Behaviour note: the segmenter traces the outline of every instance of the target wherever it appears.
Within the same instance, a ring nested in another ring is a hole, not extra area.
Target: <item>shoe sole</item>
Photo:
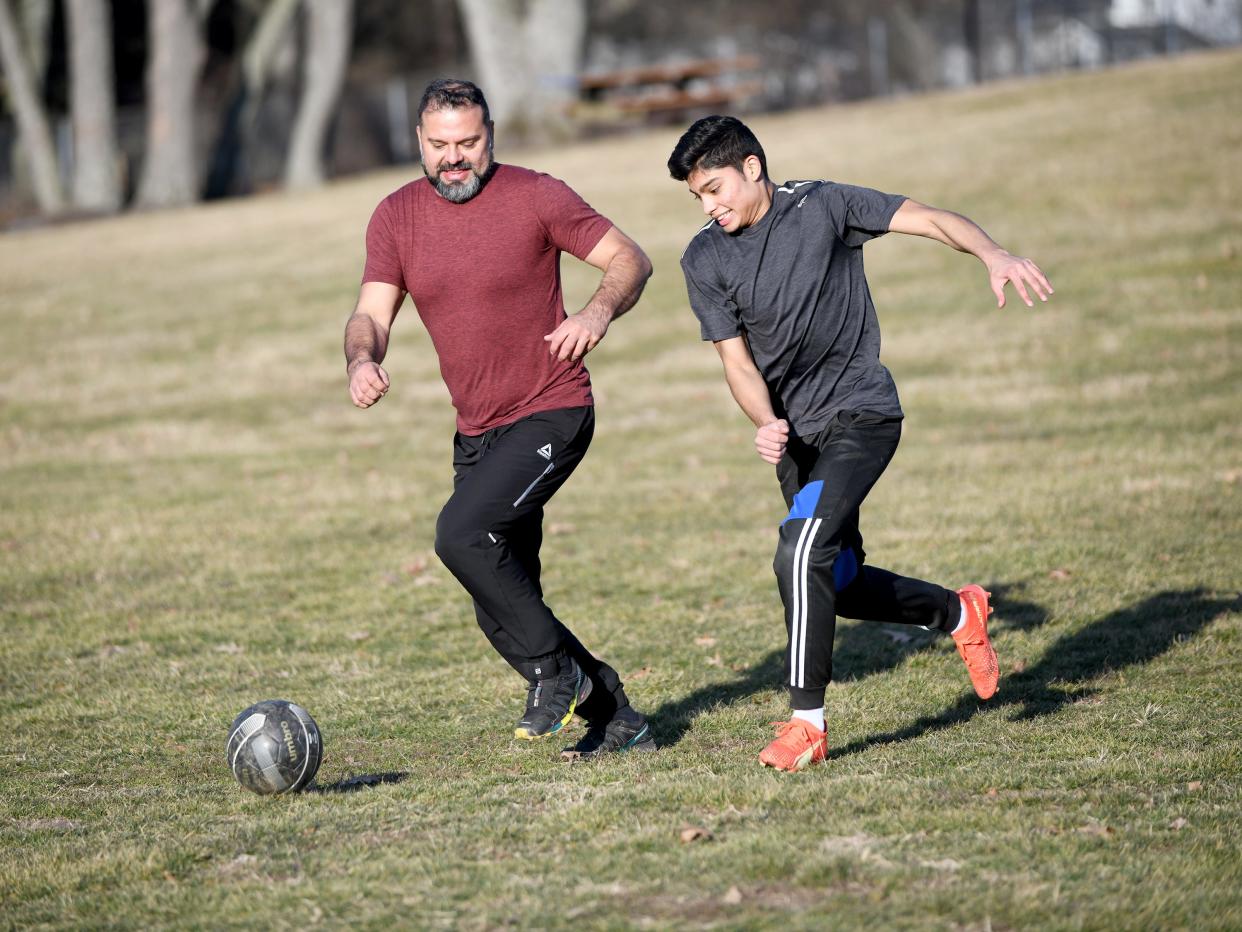
[[[590,696],[593,687],[591,679],[584,673],[580,673],[581,681],[576,695],[565,715],[550,728],[546,731],[541,733],[534,733],[519,725],[514,732],[514,737],[523,740],[536,740],[548,737],[558,732],[570,722],[578,705],[585,701]]]
[[[972,687],[981,700],[986,701],[995,696],[999,691],[999,663],[995,650],[992,646],[987,625],[989,619],[994,614],[995,608],[991,603],[992,593],[979,587],[985,597],[986,614],[983,620],[984,637],[986,645],[992,656],[992,663],[998,674],[998,682],[993,687],[992,691],[985,696],[972,681]],[[966,657],[962,656],[963,663]]]

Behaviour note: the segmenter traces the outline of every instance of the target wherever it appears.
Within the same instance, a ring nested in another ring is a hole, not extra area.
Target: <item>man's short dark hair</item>
[[[697,169],[713,169],[727,166],[742,171],[746,157],[754,155],[760,160],[763,178],[767,177],[766,157],[758,139],[746,125],[734,117],[715,115],[697,120],[680,138],[668,162],[669,173],[675,180],[684,181]]]
[[[490,122],[490,112],[485,98],[481,89],[471,82],[459,79],[437,79],[429,84],[423,94],[418,107],[417,120],[421,125],[422,114],[427,111],[462,109],[477,106],[481,108],[484,123]]]

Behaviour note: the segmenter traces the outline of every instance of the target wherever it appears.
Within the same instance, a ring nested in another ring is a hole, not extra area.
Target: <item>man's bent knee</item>
[[[481,528],[445,521],[442,515],[437,525],[434,546],[435,553],[444,565],[456,575],[460,569],[469,566],[477,560],[479,553],[495,543],[495,537],[486,530]]]

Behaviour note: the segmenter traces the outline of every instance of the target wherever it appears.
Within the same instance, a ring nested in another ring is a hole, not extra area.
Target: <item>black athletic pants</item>
[[[437,519],[435,553],[473,598],[478,624],[496,651],[529,682],[554,675],[563,657],[571,656],[593,681],[593,693],[579,711],[587,719],[610,715],[629,703],[616,671],[590,654],[544,602],[540,580],[543,507],[585,456],[593,435],[595,414],[590,406],[540,412],[476,436],[454,435],[455,489]]]
[[[937,585],[866,565],[859,525],[859,507],[896,452],[901,432],[901,419],[867,412],[840,412],[824,430],[806,437],[792,436],[776,472],[790,512],[780,528],[779,542],[774,563],[789,637],[785,668],[794,710],[822,708],[826,687],[831,679],[835,616],[920,625],[944,630],[959,619],[958,594]]]

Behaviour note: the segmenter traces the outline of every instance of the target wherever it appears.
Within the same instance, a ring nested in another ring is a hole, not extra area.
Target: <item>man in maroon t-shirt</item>
[[[419,105],[418,134],[425,176],[392,193],[375,209],[366,234],[367,259],[359,298],[344,335],[352,402],[365,409],[387,393],[390,380],[382,367],[392,323],[408,292],[432,340],[458,419],[454,447],[455,490],[437,518],[436,553],[474,599],[477,622],[495,649],[529,682],[527,707],[515,730],[516,738],[533,739],[557,733],[576,713],[588,720],[588,733],[564,754],[572,758],[655,746],[644,718],[631,708],[616,671],[590,654],[543,601],[540,580],[543,507],[586,453],[595,426],[590,380],[582,359],[603,338],[611,321],[634,305],[652,271],[641,249],[564,184],[552,177],[492,160],[492,127],[483,93],[469,81],[439,80],[428,86]],[[581,312],[565,314],[558,263],[564,251],[604,272],[598,289]]]

